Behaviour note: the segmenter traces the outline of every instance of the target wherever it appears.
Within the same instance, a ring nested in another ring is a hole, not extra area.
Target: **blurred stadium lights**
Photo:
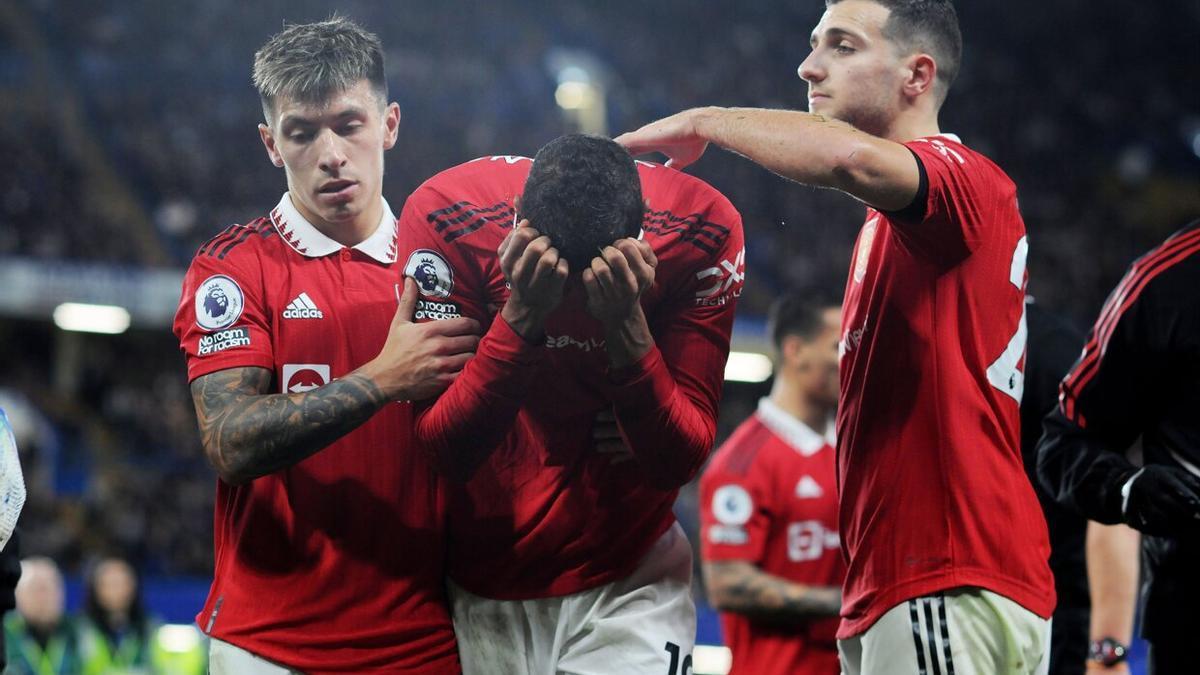
[[[558,83],[554,98],[562,112],[569,129],[584,133],[608,135],[606,85],[609,69],[595,57],[585,52],[561,48],[549,50],[544,64]]]
[[[698,644],[694,646],[692,674],[697,675],[726,675],[730,670],[732,663],[732,655],[729,647]]]
[[[183,269],[138,267],[86,262],[0,256],[0,317],[22,318],[43,321],[59,312],[62,304],[80,304],[118,307],[128,314],[127,321],[136,322],[136,328],[151,329],[170,327],[179,301],[183,278]],[[66,330],[91,330],[63,326],[56,317],[55,322]],[[62,310],[70,316],[71,310]]]
[[[184,624],[165,624],[158,628],[156,637],[163,650],[172,653],[189,653],[196,649],[201,640],[201,634],[196,626]]]
[[[575,80],[566,80],[559,84],[555,93],[555,99],[558,105],[565,110],[575,111],[582,110],[594,105],[597,94],[594,86],[586,82]]]
[[[130,313],[124,307],[109,305],[98,305],[70,302],[59,304],[53,311],[54,322],[61,330],[107,334],[119,334],[127,331],[131,320]]]
[[[772,374],[772,363],[769,357],[760,353],[731,351],[725,369],[725,381],[756,383],[766,381]]]

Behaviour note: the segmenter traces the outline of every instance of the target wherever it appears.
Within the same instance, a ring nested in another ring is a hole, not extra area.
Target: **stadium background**
[[[211,568],[213,474],[202,457],[181,356],[169,328],[183,269],[198,245],[228,225],[261,216],[284,188],[283,174],[266,161],[255,128],[262,115],[248,76],[253,50],[284,23],[321,19],[336,9],[379,33],[386,47],[391,95],[404,111],[398,146],[388,154],[385,195],[397,210],[410,190],[439,170],[484,154],[529,154],[560,133],[581,128],[615,134],[685,107],[709,104],[804,108],[805,87],[795,74],[823,5],[819,2],[632,2],[320,2],[3,0],[0,11],[0,403],[16,425],[30,493],[22,520],[24,553],[50,555],[72,576],[102,551],[128,555],[145,577],[152,605],[171,620],[187,622],[202,598]],[[1029,291],[1041,303],[1086,327],[1129,262],[1200,211],[1200,4],[1192,0],[1138,3],[1014,0],[958,3],[966,47],[963,71],[944,110],[942,126],[997,161],[1016,180],[1031,242]],[[747,235],[747,286],[739,305],[735,349],[763,352],[762,317],[772,298],[787,290],[838,300],[862,209],[844,196],[790,184],[731,154],[713,150],[691,170],[724,192],[743,213]],[[53,310],[70,301],[122,305],[133,318],[127,330],[110,336],[63,330],[70,318]],[[722,411],[721,438],[746,416],[769,383],[729,382]],[[695,537],[695,492],[688,489],[676,511]],[[709,614],[701,637],[716,635]]]

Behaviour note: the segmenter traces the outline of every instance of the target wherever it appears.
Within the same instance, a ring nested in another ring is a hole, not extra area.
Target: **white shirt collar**
[[[812,456],[827,445],[834,446],[836,441],[834,427],[829,423],[826,435],[821,435],[803,422],[773,403],[769,398],[763,398],[759,401],[757,413],[763,424],[804,456]]]
[[[289,193],[285,192],[277,206],[271,211],[271,220],[282,238],[297,252],[308,257],[322,257],[339,251],[346,247],[325,235],[303,217],[293,204]],[[382,263],[389,264],[396,262],[397,252],[397,230],[396,219],[386,200],[383,200],[383,211],[379,225],[371,236],[352,247]]]

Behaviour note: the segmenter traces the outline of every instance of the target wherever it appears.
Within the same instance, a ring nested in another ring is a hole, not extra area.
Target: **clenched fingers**
[[[588,270],[592,285],[596,291],[597,297],[602,300],[607,300],[612,297],[614,284],[612,270],[603,256],[598,256],[592,259]],[[585,287],[589,278],[585,276]]]
[[[643,292],[653,285],[657,258],[650,246],[644,241],[627,238],[616,242],[612,245],[622,253],[637,282],[639,292]]]
[[[557,250],[552,248],[550,237],[542,235],[532,240],[525,246],[521,256],[515,261],[509,281],[514,284],[528,285],[535,279],[541,259],[553,250],[554,263],[557,263],[558,255]]]
[[[603,249],[599,258],[608,270],[607,276],[597,271],[597,279],[608,297],[616,298],[633,296],[637,295],[640,289],[639,282],[624,253],[619,249],[613,246],[608,246]],[[639,264],[647,271],[650,269],[639,260]]]
[[[560,262],[565,266],[565,260],[562,260],[557,249],[553,247],[549,247],[537,260],[535,269],[533,275],[532,284],[537,285],[554,276],[559,266]]]
[[[540,233],[530,225],[526,219],[520,222],[517,228],[510,232],[498,250],[501,270],[511,282],[515,266],[525,253],[528,246],[540,237]]]

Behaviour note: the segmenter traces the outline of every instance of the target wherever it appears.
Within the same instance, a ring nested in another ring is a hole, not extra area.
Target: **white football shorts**
[[[892,608],[864,633],[838,642],[843,675],[1047,675],[1049,662],[1050,621],[1036,615],[1008,598],[980,588],[959,588],[906,601]]]
[[[678,522],[662,535],[628,578],[568,596],[514,601],[496,600],[477,596],[448,582],[454,624],[464,675],[528,674],[537,675],[575,674],[580,675],[683,675],[691,672],[691,654],[695,639],[696,615],[691,593],[692,548]]]
[[[270,661],[232,644],[214,638],[210,640],[209,665],[209,675],[302,675],[299,671],[295,671]]]

